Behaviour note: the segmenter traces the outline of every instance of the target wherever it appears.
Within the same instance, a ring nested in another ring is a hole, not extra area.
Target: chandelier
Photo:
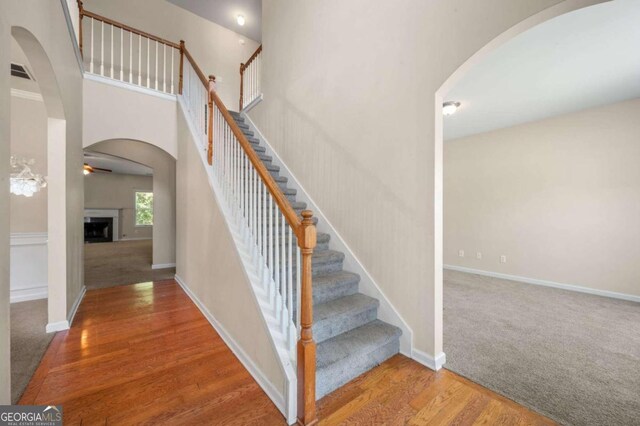
[[[27,160],[25,159],[19,159],[14,156],[10,156],[10,164],[12,172],[10,176],[10,192],[16,195],[23,195],[27,197],[31,197],[42,188],[46,187],[47,183],[43,176],[32,172],[31,167],[29,167],[36,163],[34,159]]]

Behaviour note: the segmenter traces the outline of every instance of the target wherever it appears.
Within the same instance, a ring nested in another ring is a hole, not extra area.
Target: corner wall
[[[584,287],[594,290],[640,296],[640,167],[640,99],[632,100],[484,133],[445,142],[444,186],[445,194],[445,264],[485,271]],[[500,255],[507,255],[507,263],[500,263]],[[465,257],[459,257],[457,250],[465,250]],[[476,259],[476,252],[482,252],[482,259]]]
[[[263,101],[248,113],[277,152],[337,230],[414,332],[414,350],[432,359],[442,353],[441,222],[441,100],[438,92],[451,75],[472,56],[495,38],[522,21],[554,5],[559,5],[542,20],[598,1],[524,0],[408,0],[376,3],[374,8],[368,0],[328,1],[263,0]]]
[[[247,356],[249,362],[253,364],[261,377],[277,392],[282,400],[286,400],[285,377],[278,356],[270,340],[270,335],[258,306],[249,280],[222,212],[217,203],[201,158],[181,111],[178,116],[179,154],[177,164],[177,262],[176,275],[201,303],[208,312],[226,331],[228,335]]]

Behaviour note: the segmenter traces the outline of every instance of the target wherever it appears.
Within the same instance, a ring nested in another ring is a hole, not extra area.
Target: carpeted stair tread
[[[313,301],[314,305],[318,305],[324,303],[346,296],[357,293],[360,276],[353,273],[341,270],[340,271],[324,274],[313,278]]]
[[[348,382],[359,375],[381,363],[399,351],[399,338],[402,331],[398,328],[378,320],[374,320],[362,326],[336,336],[317,345],[317,367],[316,398],[318,399]]]
[[[360,293],[356,293],[318,305],[314,307],[314,312],[313,335],[316,342],[319,343],[343,333],[347,332],[370,322],[376,319],[379,302],[378,300]]]

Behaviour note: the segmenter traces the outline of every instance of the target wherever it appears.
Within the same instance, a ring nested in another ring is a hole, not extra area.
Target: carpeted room
[[[444,99],[457,104],[456,113],[444,118],[444,349],[450,369],[560,422],[569,425],[636,424],[640,414],[640,372],[640,244],[640,174],[636,164],[640,154],[640,121],[640,85],[625,78],[640,71],[640,60],[633,52],[640,33],[634,22],[640,18],[638,3],[621,1],[594,6],[564,15],[526,31],[497,48],[464,75]]]

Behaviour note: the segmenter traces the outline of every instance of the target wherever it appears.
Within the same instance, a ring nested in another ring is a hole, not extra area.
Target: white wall
[[[87,147],[98,142],[114,139],[127,139],[147,141],[165,151],[175,158],[177,154],[177,127],[176,123],[177,105],[175,99],[170,96],[160,96],[134,91],[106,83],[84,79],[84,97],[83,146]]]
[[[239,74],[240,63],[245,62],[260,45],[256,42],[163,0],[87,0],[83,3],[85,9],[118,21],[173,42],[184,40],[188,49],[206,76],[212,74],[216,76],[218,93],[229,110],[237,110],[238,106],[240,81]],[[246,41],[244,45],[239,43],[240,38]]]
[[[85,177],[85,209],[120,209],[118,236],[118,240],[131,239],[152,238],[153,226],[135,226],[135,191],[146,191],[153,192],[153,176],[118,174],[95,173]],[[154,215],[158,208],[154,205]]]
[[[442,280],[441,173],[441,88],[453,73],[480,49],[507,30],[511,36],[536,22],[596,1],[524,0],[408,0],[372,3],[366,0],[339,1],[335,0],[263,0],[263,102],[250,112],[251,117],[310,195],[314,199],[413,330],[415,349],[431,359],[442,352]],[[560,6],[514,28],[516,24],[556,4]]]
[[[127,140],[109,140],[92,145],[90,150],[116,156],[134,161],[145,165],[153,169],[154,215],[154,224],[152,232],[153,238],[153,265],[160,265],[174,264],[176,260],[176,163],[173,157],[166,152],[149,143]],[[176,122],[175,116],[172,122]]]
[[[285,377],[266,325],[263,320],[249,281],[222,212],[217,204],[200,156],[184,118],[179,116],[179,159],[177,163],[177,258],[176,275],[202,303],[207,311],[224,327],[230,336],[267,380],[280,394],[280,399],[285,400]]]
[[[598,290],[640,296],[640,167],[640,99],[623,102],[445,142],[444,188],[445,192],[445,264],[585,287]],[[500,255],[507,255],[507,263],[500,263]],[[458,250],[465,250],[465,258],[458,257]],[[476,252],[482,252],[482,259],[476,259]]]

